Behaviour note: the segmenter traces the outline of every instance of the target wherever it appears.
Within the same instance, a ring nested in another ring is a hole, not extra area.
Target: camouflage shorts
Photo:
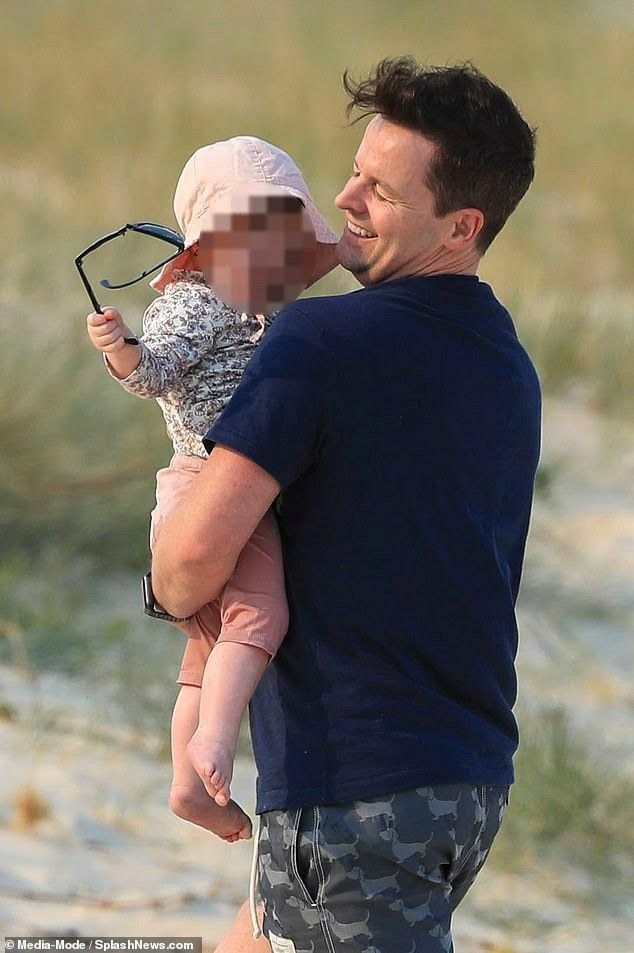
[[[259,848],[260,889],[265,911],[264,930],[275,953],[353,953],[452,953],[451,915],[484,863],[501,822],[508,799],[508,787],[461,785],[431,786],[348,804],[269,812],[261,816]]]

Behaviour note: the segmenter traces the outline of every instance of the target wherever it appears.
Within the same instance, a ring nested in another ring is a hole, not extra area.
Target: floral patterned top
[[[200,272],[176,270],[163,292],[147,309],[143,318],[143,336],[139,339],[141,358],[139,365],[126,379],[116,378],[127,391],[140,397],[155,398],[161,408],[175,452],[202,457],[207,456],[201,439],[228,402],[258,342],[270,320],[261,315],[246,315],[234,311],[218,299]]]

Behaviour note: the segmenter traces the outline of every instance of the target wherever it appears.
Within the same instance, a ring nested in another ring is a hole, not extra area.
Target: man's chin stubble
[[[344,252],[341,254],[338,249],[338,259],[341,266],[356,276],[361,274],[365,274],[371,265],[366,260],[362,260],[357,256],[349,255]]]

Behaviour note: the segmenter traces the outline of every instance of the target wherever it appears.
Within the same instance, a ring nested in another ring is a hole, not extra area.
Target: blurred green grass
[[[344,122],[343,68],[361,76],[381,57],[410,51],[423,61],[441,63],[470,59],[511,93],[539,135],[537,178],[531,191],[485,258],[481,272],[511,309],[548,391],[582,386],[597,407],[614,414],[632,411],[633,374],[631,188],[625,162],[634,145],[629,77],[634,54],[634,17],[619,3],[557,0],[538,9],[518,2],[457,2],[440,7],[404,0],[397,9],[383,0],[355,6],[329,2],[313,7],[277,0],[263,4],[238,0],[228,10],[215,2],[184,0],[176,9],[165,0],[26,1],[4,7],[0,40],[4,93],[0,105],[0,186],[5,222],[0,244],[6,279],[0,292],[0,435],[5,451],[0,462],[0,527],[8,552],[36,551],[52,539],[60,547],[90,554],[103,565],[140,566],[146,557],[145,536],[154,469],[170,455],[158,410],[121,392],[106,376],[83,331],[88,304],[71,262],[75,253],[93,238],[127,220],[150,219],[172,224],[171,200],[176,179],[186,157],[201,143],[249,132],[279,143],[297,158],[333,226],[341,222],[331,200],[347,177],[361,130]],[[141,285],[111,298],[136,327],[153,292]],[[353,280],[339,270],[315,290],[328,293],[353,287]]]
[[[485,270],[503,293],[573,292],[576,298],[631,285],[632,256],[629,179],[623,159],[631,153],[634,130],[630,108],[632,84],[627,82],[634,51],[634,20],[615,2],[556,0],[539,8],[517,2],[459,0],[445,7],[403,0],[396,11],[386,0],[370,0],[361,7],[330,2],[313,7],[277,0],[264,4],[235,0],[229,13],[217,2],[183,0],[176,9],[165,0],[98,0],[87,5],[79,0],[29,0],[5,8],[0,46],[6,92],[0,107],[6,211],[17,231],[5,242],[16,286],[38,293],[64,287],[60,273],[69,272],[70,255],[92,236],[128,218],[171,219],[171,195],[184,159],[202,143],[248,131],[281,144],[297,158],[334,225],[341,219],[330,203],[347,175],[360,130],[345,125],[341,75],[344,68],[361,75],[382,56],[410,52],[425,61],[443,63],[470,59],[508,90],[539,131],[538,175],[533,190],[487,259]],[[84,305],[73,275],[74,294],[66,307]]]
[[[569,716],[562,707],[524,711],[520,720],[522,728],[520,747],[515,759],[516,783],[512,788],[510,803],[499,838],[494,847],[495,863],[501,869],[516,869],[520,865],[528,869],[546,865],[555,854],[577,867],[591,871],[600,890],[609,879],[626,884],[633,873],[634,830],[631,824],[631,806],[634,795],[634,780],[621,774],[572,726]],[[627,891],[616,889],[614,898],[623,896]]]

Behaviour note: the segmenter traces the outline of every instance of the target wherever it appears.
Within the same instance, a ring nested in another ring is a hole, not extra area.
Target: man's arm
[[[177,617],[190,615],[217,597],[232,573],[241,551],[281,489],[277,480],[246,456],[222,446],[216,446],[185,499],[164,524],[155,548],[152,566],[152,584],[158,603]]]

